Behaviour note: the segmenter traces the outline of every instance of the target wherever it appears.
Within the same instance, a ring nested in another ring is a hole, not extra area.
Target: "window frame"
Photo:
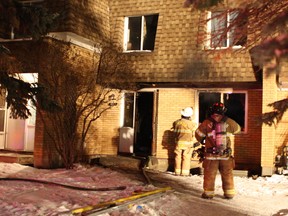
[[[145,14],[147,15],[131,16],[126,16],[124,19],[124,38],[123,44],[124,52],[150,52],[154,51],[155,48],[156,34],[155,32],[154,42],[154,46],[152,50],[150,49],[143,49],[144,45],[145,31],[144,29],[145,25],[145,17],[152,16],[157,16],[157,20],[156,33],[157,31],[158,24],[159,18],[159,14]],[[128,49],[128,45],[130,40],[130,35],[129,22],[130,18],[138,18],[136,17],[141,18],[140,30],[141,28],[140,45],[140,49]]]
[[[212,14],[215,13],[225,13],[225,11],[218,10],[216,11],[208,11],[207,18],[208,22],[207,23],[207,38],[206,47],[209,49],[226,49],[230,47],[233,49],[239,49],[245,47],[244,45],[234,45],[230,46],[231,40],[230,34],[232,29],[228,31],[227,30],[226,41],[226,46],[214,46],[212,45],[213,41],[212,34],[212,19],[213,21]],[[235,13],[235,9],[234,11],[228,11],[226,17],[225,21],[226,25],[225,27],[226,29],[230,27],[229,26],[231,22],[231,13]]]
[[[224,103],[224,95],[227,94],[244,94],[245,96],[245,104],[244,111],[245,109],[244,120],[244,126],[243,131],[241,128],[241,134],[246,134],[248,130],[248,95],[248,91],[244,90],[237,90],[233,91],[229,89],[213,89],[209,90],[205,89],[200,89],[197,91],[198,109],[198,115],[196,120],[200,123],[199,108],[200,110],[200,99],[199,97],[200,93],[216,93],[220,94],[220,102]]]

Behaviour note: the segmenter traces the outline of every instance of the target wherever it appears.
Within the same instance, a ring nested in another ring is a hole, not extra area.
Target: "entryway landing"
[[[34,161],[34,159],[33,152],[30,152],[14,151],[0,150],[0,162],[11,163],[17,163],[25,165],[33,165]]]

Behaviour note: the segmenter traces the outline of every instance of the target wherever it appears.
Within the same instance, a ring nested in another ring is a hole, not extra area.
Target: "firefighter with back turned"
[[[194,135],[196,128],[196,124],[191,121],[191,117],[193,114],[193,109],[190,107],[186,107],[185,109],[181,110],[181,118],[173,122],[173,129],[175,137],[175,145],[176,143],[174,154],[175,152],[175,175],[178,176],[189,176],[190,174],[190,168],[191,158],[193,151],[193,141],[195,140]]]
[[[218,102],[213,104],[209,111],[209,117],[202,122],[197,129],[195,133],[195,136],[198,141],[205,144],[204,160],[202,165],[204,169],[204,178],[203,187],[204,191],[201,198],[210,199],[214,197],[215,184],[215,180],[218,169],[220,173],[222,181],[222,188],[224,193],[224,197],[228,199],[232,199],[235,194],[234,182],[233,177],[233,170],[235,166],[234,157],[232,156],[231,141],[230,137],[235,134],[240,133],[241,129],[238,123],[233,120],[225,115],[226,109],[223,103]]]

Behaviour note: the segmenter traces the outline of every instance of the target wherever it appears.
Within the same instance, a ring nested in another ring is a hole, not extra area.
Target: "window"
[[[247,39],[247,30],[246,32],[247,24],[247,18],[244,13],[243,13],[238,10],[234,10],[232,11],[218,11],[210,12],[208,17],[210,21],[208,22],[209,42],[209,47],[214,48],[240,47],[245,46]]]
[[[208,117],[208,113],[209,109],[213,104],[213,103],[221,101],[226,106],[227,110],[226,115],[236,121],[241,127],[241,131],[244,132],[246,131],[247,123],[247,114],[246,110],[247,98],[247,93],[245,92],[234,92],[232,93],[220,92],[214,91],[216,92],[200,92],[199,95],[199,122],[202,122]]]
[[[126,17],[125,20],[125,28],[124,45],[124,49],[127,51],[142,51],[147,50],[151,51],[154,50],[155,40],[158,21],[158,14],[154,15],[150,15],[133,17]]]
[[[19,0],[17,1],[6,1],[7,3],[2,3],[3,9],[1,10],[0,19],[1,27],[0,38],[9,40],[18,39],[23,39],[30,40],[32,36],[38,35],[42,33],[46,28],[50,26],[48,19],[52,19],[52,14],[47,14],[47,9],[44,5],[42,0]]]

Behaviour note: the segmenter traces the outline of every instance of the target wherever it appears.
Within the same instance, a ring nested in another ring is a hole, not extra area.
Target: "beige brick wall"
[[[123,45],[123,38],[124,16],[137,16],[149,14],[159,13],[159,17],[156,37],[155,50],[147,53],[140,52],[127,54],[134,62],[137,76],[139,81],[147,82],[225,82],[238,81],[245,82],[256,81],[252,69],[249,53],[243,52],[232,53],[230,52],[203,50],[203,41],[199,38],[206,26],[202,19],[206,16],[205,12],[192,11],[190,8],[183,8],[183,2],[170,0],[164,1],[130,0],[120,0],[116,1],[110,1],[110,20],[113,39],[120,44]]]
[[[92,123],[91,128],[87,137],[85,148],[86,154],[92,157],[102,155],[117,155],[119,143],[119,137],[120,119],[121,115],[120,114],[120,108],[121,104],[120,101],[117,101],[117,105],[108,110],[103,113],[99,119]]]
[[[268,125],[263,125],[262,130],[262,139],[261,158],[261,166],[273,169],[274,165],[273,164],[274,160],[275,144],[275,128],[267,126]],[[263,101],[263,112],[268,112],[272,110],[267,110],[267,108],[264,108],[269,102],[272,102],[270,97],[270,101],[269,100],[268,102],[269,98],[265,98]],[[264,89],[263,92],[264,95],[266,91]],[[270,91],[273,92],[271,88],[270,87]]]
[[[277,126],[275,130],[276,130],[275,145],[276,149],[276,154],[282,154],[284,146],[288,146],[288,126],[287,128],[288,120],[288,112],[286,112]],[[281,65],[279,77],[279,82],[282,83],[278,86],[281,88],[277,90],[277,99],[279,100],[286,99],[288,96],[288,59],[283,57],[281,60]]]
[[[64,18],[64,22],[62,22],[57,31],[66,32],[72,32],[96,42],[101,43],[104,41],[109,41],[110,39],[109,9],[108,0],[88,0],[84,1],[74,0],[67,1],[61,0],[47,0],[47,6],[52,9],[53,12],[61,12]]]
[[[119,142],[119,135],[120,115],[119,105],[118,107],[114,107],[110,110],[109,111],[104,113],[102,117],[102,127],[100,132],[99,130],[99,136],[101,136],[101,154],[106,154],[113,155],[117,154]]]
[[[168,89],[159,89],[159,104],[158,108],[157,135],[157,147],[156,158],[168,158],[172,160],[174,159],[173,149],[174,145],[173,134],[170,130],[174,121],[180,118],[180,110],[188,106],[193,106],[195,113],[193,120],[195,122],[195,115],[198,115],[197,108],[197,89],[186,88],[176,89],[166,88]],[[261,159],[261,126],[259,123],[259,117],[261,116],[262,98],[262,90],[248,90],[248,106],[247,113],[248,111],[247,132],[239,135],[235,136],[235,142],[234,153],[237,169],[251,169],[255,171],[259,170]]]
[[[156,157],[161,158],[174,158],[174,144],[173,133],[170,131],[172,127],[173,122],[182,117],[181,116],[180,111],[186,107],[193,107],[194,109],[195,103],[195,90],[191,89],[159,89],[159,105],[158,109],[157,134],[157,148]]]
[[[269,175],[274,172],[274,162],[276,154],[280,154],[283,147],[287,144],[288,140],[287,129],[288,115],[285,113],[280,123],[276,125],[269,126],[267,125],[263,125],[262,130],[262,138],[261,161],[261,165],[264,171],[264,176],[265,174]],[[278,100],[287,99],[288,91],[282,91],[277,87],[276,78],[276,73],[270,73],[266,70],[264,70],[263,89],[263,113],[273,111],[272,107],[268,106],[268,104],[272,103]]]

